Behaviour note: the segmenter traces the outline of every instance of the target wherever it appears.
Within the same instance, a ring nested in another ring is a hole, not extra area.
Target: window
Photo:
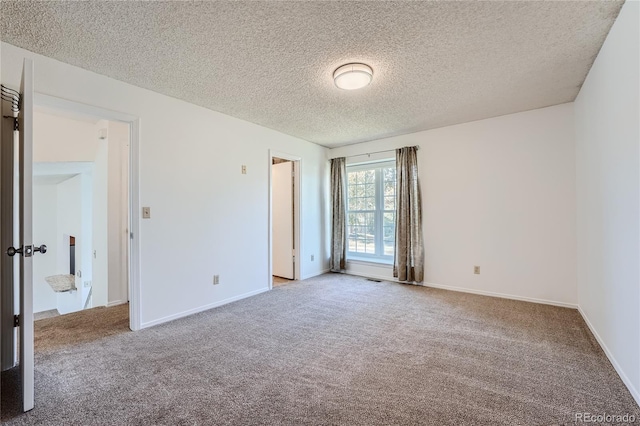
[[[392,262],[394,253],[395,215],[395,202],[396,174],[395,161],[380,162],[354,165],[347,166],[347,257],[380,262]]]

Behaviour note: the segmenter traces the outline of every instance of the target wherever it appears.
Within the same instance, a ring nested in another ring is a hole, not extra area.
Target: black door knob
[[[17,249],[13,247],[9,247],[6,252],[9,256],[13,257],[17,254],[22,254],[26,253],[26,258],[31,256],[32,252],[39,252],[44,255],[47,251],[47,246],[43,244],[39,247],[26,246],[26,252],[24,250],[25,247],[21,247]]]
[[[9,247],[6,252],[9,256],[13,257],[16,254],[22,254],[23,252],[23,251],[22,247],[17,249],[13,247]]]

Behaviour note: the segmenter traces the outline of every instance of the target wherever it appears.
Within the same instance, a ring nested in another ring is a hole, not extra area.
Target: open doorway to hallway
[[[300,242],[300,159],[286,154],[271,152],[269,157],[270,173],[270,236],[269,240],[270,248],[270,270],[271,274],[270,288],[288,283],[300,278],[300,262],[299,255],[301,251]]]
[[[34,114],[33,234],[35,239],[47,242],[48,252],[34,264],[33,278],[34,294],[34,319],[39,320],[93,308],[126,304],[129,300],[129,159],[130,130],[129,124],[76,114],[48,107],[36,107]]]

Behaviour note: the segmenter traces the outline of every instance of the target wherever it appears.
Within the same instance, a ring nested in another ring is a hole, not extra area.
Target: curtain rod
[[[375,154],[389,152],[394,152],[397,150],[395,149],[390,149],[388,150],[384,150],[372,152],[365,153],[361,154],[357,154],[348,156],[345,156],[345,158],[350,158],[360,156],[369,156]],[[416,150],[419,150],[420,148],[419,146],[415,146]]]

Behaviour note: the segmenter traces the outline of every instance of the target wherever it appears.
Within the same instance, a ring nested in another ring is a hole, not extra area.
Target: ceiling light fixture
[[[335,84],[338,88],[346,90],[353,90],[362,88],[370,84],[372,80],[373,74],[372,68],[365,64],[359,63],[350,63],[339,67],[334,72],[333,76]]]

